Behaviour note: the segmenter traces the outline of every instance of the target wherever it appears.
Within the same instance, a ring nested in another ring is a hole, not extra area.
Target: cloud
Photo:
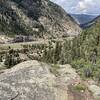
[[[72,13],[79,13],[84,14],[82,13],[95,14],[100,14],[100,0],[50,0],[55,3],[56,3],[62,7],[67,11],[65,12]]]
[[[77,3],[79,0],[49,0],[61,6],[62,7],[68,12],[74,7],[75,7]]]
[[[90,8],[94,6],[95,6],[95,1],[91,0],[81,0],[83,1],[79,1],[76,7],[76,10],[79,12],[87,13]]]

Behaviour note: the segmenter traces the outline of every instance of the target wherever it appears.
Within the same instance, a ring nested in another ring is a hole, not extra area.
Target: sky
[[[61,6],[69,13],[74,13],[75,15],[75,13],[79,14],[77,13],[82,14],[100,14],[100,0],[50,0],[55,3],[56,3]]]

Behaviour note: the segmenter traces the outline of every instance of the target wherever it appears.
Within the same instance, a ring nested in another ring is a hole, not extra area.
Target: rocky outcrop
[[[87,85],[89,90],[93,93],[95,100],[100,100],[100,89],[99,82],[97,85],[97,82],[93,80],[88,80],[87,82],[88,84]]]
[[[100,98],[100,87],[96,85],[89,85],[90,92],[91,90],[96,100],[99,100]]]
[[[78,95],[77,98],[75,97],[74,99],[73,94],[69,94],[69,92],[70,92],[68,88],[71,84],[71,87],[75,82],[75,84],[78,83],[80,79],[74,69],[72,69],[70,65],[60,65],[54,69],[54,66],[56,65],[47,65],[47,64],[36,61],[27,61],[20,64],[19,64],[12,68],[7,70],[2,74],[0,76],[0,100],[80,100],[81,96],[82,98],[82,100],[92,100],[94,99],[90,98],[91,96],[90,94],[85,96],[85,95],[87,92],[83,92],[79,94],[84,94],[84,95]],[[51,71],[51,69],[53,70],[55,71]],[[56,72],[58,73],[55,73]],[[77,79],[77,82],[76,81]],[[78,97],[79,96],[79,99]]]
[[[77,35],[79,34],[81,30],[77,24],[75,22],[71,16],[65,12],[62,8],[57,5],[53,3],[48,0],[2,0],[2,2],[0,2],[0,31],[6,32],[5,33],[10,35],[19,34],[25,34],[29,35],[34,34],[34,36],[42,37],[47,38],[53,38],[65,36],[69,35],[74,36],[72,35]]]

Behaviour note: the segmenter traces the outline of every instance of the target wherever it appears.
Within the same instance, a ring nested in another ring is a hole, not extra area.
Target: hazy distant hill
[[[53,3],[48,0],[3,0],[1,1],[0,2],[0,31],[1,31],[8,34],[34,34],[35,36],[44,37],[54,37],[54,38],[58,37],[62,37],[63,35],[67,35],[67,34],[71,35],[75,35],[79,34],[81,29],[79,27],[70,15],[65,12],[61,7]]]
[[[84,24],[83,26],[86,27],[91,27],[89,26],[96,27],[95,25],[100,23],[100,16],[97,16],[97,17],[93,19],[93,20],[89,22]]]
[[[71,14],[71,15],[79,25],[83,27],[83,25],[85,25],[89,22],[91,22],[95,17],[96,19],[97,15],[93,15],[81,14]]]
[[[91,21],[84,24],[79,25],[83,28],[96,27],[95,25],[100,23],[100,16],[98,16],[92,20]]]

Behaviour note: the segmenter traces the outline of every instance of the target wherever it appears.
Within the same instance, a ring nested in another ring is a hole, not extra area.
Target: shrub
[[[75,85],[74,88],[76,90],[80,92],[83,91],[84,91],[88,88],[83,84],[77,84],[79,85]]]
[[[19,56],[18,52],[17,52],[12,49],[11,50],[10,49],[6,55],[5,54],[5,59],[4,63],[7,68],[10,68],[15,65],[21,62],[21,60]]]

